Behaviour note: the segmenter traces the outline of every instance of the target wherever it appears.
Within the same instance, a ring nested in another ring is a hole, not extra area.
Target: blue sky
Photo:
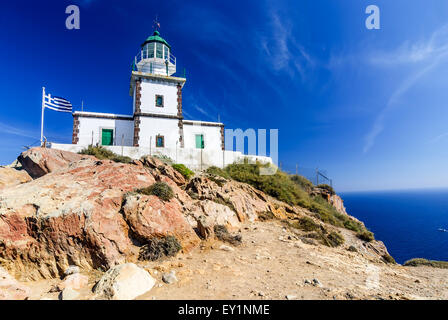
[[[129,95],[130,64],[144,39],[152,33],[152,22],[157,14],[161,25],[160,33],[171,45],[180,69],[186,68],[187,83],[183,90],[185,118],[216,121],[219,115],[228,128],[279,129],[279,159],[284,169],[294,172],[296,163],[301,167],[326,169],[338,191],[444,187],[448,187],[448,171],[446,167],[448,152],[448,80],[448,3],[444,0],[423,1],[387,0],[239,1],[152,1],[144,0],[110,1],[103,0],[67,1],[53,1],[3,2],[0,6],[0,82],[0,164],[11,163],[26,145],[36,143],[40,136],[41,87],[45,85],[49,93],[69,98],[78,109],[83,99],[86,111],[130,114],[132,101]],[[72,117],[68,114],[46,111],[45,134],[51,142],[71,143]],[[81,8],[81,30],[65,29],[65,7],[75,3]],[[365,29],[365,7],[376,4],[381,9],[381,30]]]

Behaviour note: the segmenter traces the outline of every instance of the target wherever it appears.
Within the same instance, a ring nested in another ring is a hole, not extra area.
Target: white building
[[[176,59],[172,54],[170,45],[156,31],[142,44],[140,52],[135,58],[131,75],[130,94],[133,98],[133,109],[132,115],[84,112],[74,111],[72,145],[67,145],[52,143],[50,147],[72,151],[79,151],[91,144],[103,146],[117,153],[135,158],[150,154],[163,154],[194,169],[200,169],[213,165],[221,167],[245,157],[253,161],[272,162],[269,157],[244,156],[240,152],[224,151],[224,123],[184,120],[182,110],[182,90],[186,82],[186,77],[172,76],[176,71]]]

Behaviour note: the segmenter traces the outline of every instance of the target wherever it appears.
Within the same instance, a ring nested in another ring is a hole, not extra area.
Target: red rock
[[[18,160],[21,164],[26,172],[34,179],[38,178],[48,173],[56,171],[68,167],[70,163],[78,161],[82,159],[93,158],[92,156],[82,155],[70,152],[54,149],[36,147],[23,152],[18,158]]]
[[[28,182],[32,180],[32,179],[25,170],[18,170],[14,168],[6,167],[0,167],[0,190],[8,186],[12,186]]]
[[[165,237],[171,235],[176,237],[181,244],[184,250],[188,250],[199,243],[198,237],[184,216],[179,202],[175,199],[165,202],[154,196],[138,195],[132,194],[126,196],[122,212],[134,236],[140,241],[146,241],[156,237]]]

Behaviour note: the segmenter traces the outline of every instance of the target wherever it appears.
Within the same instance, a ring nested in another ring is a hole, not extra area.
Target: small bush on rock
[[[130,158],[125,156],[121,156],[116,154],[109,150],[101,146],[93,146],[91,145],[86,148],[80,151],[79,154],[91,155],[101,160],[107,159],[111,160],[115,162],[124,163],[131,163],[134,161]]]
[[[231,179],[230,175],[224,170],[220,168],[215,166],[211,166],[205,170],[205,172],[212,175],[219,176],[225,179]]]
[[[406,266],[410,266],[414,267],[421,266],[427,266],[437,268],[448,269],[448,262],[446,261],[439,261],[429,260],[421,258],[415,258],[405,262],[403,265]]]
[[[162,200],[167,201],[171,200],[174,196],[174,193],[172,189],[169,185],[164,182],[157,182],[150,186],[150,187],[138,189],[135,191],[138,193],[146,195],[154,195],[158,197]]]
[[[220,240],[224,242],[227,242],[235,246],[240,245],[242,242],[242,236],[240,235],[232,235],[228,232],[227,228],[223,225],[215,225],[214,228],[214,232],[216,237]]]
[[[321,189],[327,190],[331,195],[332,195],[336,194],[334,188],[327,184],[319,184],[317,187]]]
[[[172,164],[172,167],[177,171],[183,175],[187,180],[194,176],[194,172],[187,167],[183,164]]]
[[[266,221],[275,219],[275,215],[270,211],[266,211],[258,214],[258,219],[261,221]]]
[[[327,235],[326,236],[328,243],[327,245],[331,247],[337,247],[343,244],[345,240],[343,236],[340,234],[336,232],[332,231]]]
[[[368,231],[361,231],[363,232],[359,232],[357,235],[358,238],[364,241],[369,242],[374,240],[374,234],[372,232]]]
[[[387,254],[386,254],[382,256],[383,260],[387,263],[392,264],[396,264],[396,263],[395,259],[391,256]]]
[[[172,236],[168,236],[164,238],[155,238],[149,241],[149,243],[141,247],[139,255],[139,260],[147,260],[154,261],[159,259],[163,257],[171,257],[176,255],[182,248],[181,244],[179,242],[176,237]]]

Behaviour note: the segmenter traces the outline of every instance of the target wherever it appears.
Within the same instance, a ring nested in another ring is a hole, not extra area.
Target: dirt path
[[[256,222],[242,228],[243,244],[232,251],[227,251],[220,249],[222,242],[207,243],[189,254],[184,254],[163,263],[149,263],[146,267],[158,280],[158,285],[139,299],[286,299],[286,295],[291,299],[419,299],[423,298],[448,299],[448,270],[420,267],[416,268],[388,265],[363,253],[354,253],[347,250],[348,245],[361,242],[348,233],[344,235],[346,242],[341,248],[331,248],[320,245],[305,244],[292,233],[277,222]],[[161,271],[165,272],[175,270],[179,282],[165,285],[161,279]],[[317,279],[320,284],[313,284],[313,279]]]
[[[218,241],[208,241],[188,254],[181,254],[162,262],[138,263],[158,280],[154,288],[138,299],[288,299],[323,299],[448,299],[448,270],[420,267],[416,268],[385,264],[372,254],[362,250],[362,242],[355,238],[352,233],[342,230],[346,241],[340,248],[331,248],[321,245],[304,244],[297,234],[285,228],[278,222],[254,222],[242,227],[243,244],[228,251],[221,249],[222,245],[228,245]],[[61,280],[45,280],[27,284],[32,290],[31,299],[57,299],[58,293],[49,293],[50,288]],[[98,271],[90,274],[90,286],[81,291],[81,299],[92,299],[91,288],[102,275]],[[172,284],[165,284],[162,280],[162,273],[175,270],[178,281]],[[360,252],[351,252],[346,249],[351,245],[358,246]],[[312,283],[315,278],[319,283]]]

